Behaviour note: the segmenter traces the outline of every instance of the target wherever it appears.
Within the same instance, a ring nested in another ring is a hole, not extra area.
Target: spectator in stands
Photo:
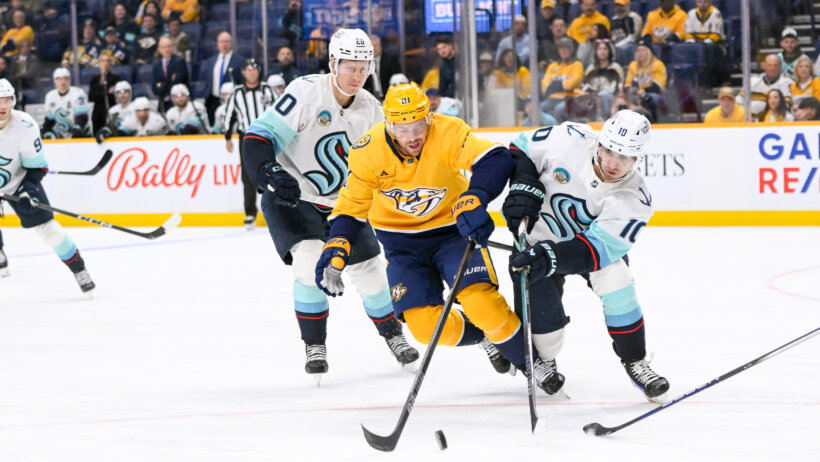
[[[508,48],[502,51],[498,60],[496,69],[492,73],[486,83],[486,89],[490,90],[495,89],[511,89],[517,86],[517,94],[520,104],[515,105],[518,108],[523,107],[523,103],[529,97],[531,92],[530,73],[525,66],[520,65],[519,60],[514,51]]]
[[[553,20],[556,18],[555,11],[555,4],[554,0],[542,0],[540,7],[540,14],[537,16],[536,23],[537,38],[539,41],[552,39],[552,33],[551,28]]]
[[[102,47],[102,43],[97,35],[97,22],[93,19],[86,19],[83,26],[82,33],[82,38],[78,44],[77,55],[78,62],[82,67],[91,66],[95,66]],[[68,48],[63,54],[62,63],[63,66],[71,66],[74,62],[74,53],[72,48]]]
[[[570,37],[562,37],[558,42],[557,46],[561,61],[551,63],[547,68],[546,73],[541,83],[541,89],[546,99],[540,106],[543,111],[552,114],[558,121],[563,120],[567,99],[578,93],[584,74],[583,64],[574,56],[574,43]]]
[[[530,117],[532,105],[532,97],[531,95],[527,97],[524,106],[524,116],[521,122],[520,126],[526,127],[535,126],[549,126],[558,124],[557,120],[551,115],[542,111],[539,111],[540,115],[540,119],[538,125],[533,125],[530,120]]]
[[[110,107],[108,115],[109,123],[114,127],[118,127],[121,120],[126,118],[134,113],[134,106],[132,100],[132,88],[129,82],[125,80],[121,80],[114,85],[114,93],[116,104]]]
[[[165,0],[164,7],[162,11],[162,16],[166,21],[173,17],[179,18],[186,23],[198,23],[200,11],[198,0]]]
[[[684,25],[688,15],[676,4],[675,0],[660,0],[660,7],[648,13],[645,25],[641,33],[643,39],[648,43],[667,45],[671,43],[680,41],[684,33]]]
[[[579,44],[586,41],[593,24],[602,24],[606,27],[607,31],[610,29],[610,23],[607,17],[598,11],[597,6],[597,0],[581,0],[581,10],[582,14],[575,18],[570,25],[567,31],[567,35],[574,39]]]
[[[573,39],[567,35],[566,22],[563,18],[557,17],[552,22],[551,30],[553,38],[552,40],[543,41],[540,45],[539,50],[539,67],[545,70],[550,63],[560,61],[561,57],[558,51],[557,43],[564,38],[571,40],[575,50],[579,44]]]
[[[162,35],[159,27],[157,17],[152,14],[146,14],[142,19],[141,33],[137,38],[135,44],[134,58],[137,64],[150,64],[154,62],[156,52],[160,36]]]
[[[171,88],[178,84],[189,85],[189,79],[187,66],[184,60],[174,53],[173,42],[168,36],[161,36],[157,48],[161,58],[154,62],[152,70],[153,71],[152,90],[158,99],[158,111],[164,114],[171,105],[171,97],[170,92]]]
[[[108,26],[105,31],[103,47],[100,52],[101,55],[107,55],[111,57],[114,65],[121,65],[128,64],[130,57],[130,51],[128,45],[120,39],[116,30],[113,26]]]
[[[12,86],[16,88],[16,84],[15,80],[11,77],[10,70],[8,64],[8,58],[4,57],[5,56],[0,55],[0,78],[4,78],[9,81]]]
[[[653,55],[650,43],[642,39],[638,42],[635,54],[635,60],[629,64],[627,75],[624,81],[625,87],[630,87],[641,99],[641,105],[651,113],[654,120],[658,120],[658,107],[662,97],[662,92],[666,89],[667,79],[667,70],[665,65]]]
[[[426,91],[430,105],[430,112],[437,113],[456,117],[460,117],[461,103],[457,100],[453,98],[442,96],[438,89],[431,88]]]
[[[767,95],[767,105],[766,109],[760,116],[759,121],[764,122],[790,122],[795,120],[794,116],[789,110],[789,106],[782,92],[778,89],[771,89]]]
[[[13,0],[4,8],[0,8],[0,12],[4,13],[2,27],[9,29],[16,27],[14,21],[14,13],[17,11],[23,11],[26,19],[26,24],[32,25],[32,21],[35,17],[34,11],[28,6],[29,1],[23,0]]]
[[[164,118],[151,110],[151,104],[146,97],[138,97],[133,101],[134,110],[133,114],[121,118],[117,128],[119,133],[123,136],[132,136],[136,137],[149,136],[161,136],[168,133],[168,126]]]
[[[115,85],[120,79],[120,77],[112,73],[111,69],[113,61],[111,57],[106,54],[102,54],[98,60],[99,74],[93,76],[89,84],[89,101],[94,104],[91,116],[92,129],[92,133],[96,136],[102,128],[108,125],[108,116],[110,107],[115,104]]]
[[[123,3],[116,3],[113,9],[112,17],[108,24],[109,27],[114,27],[117,32],[119,39],[131,46],[136,39],[140,31],[140,28],[131,16]]]
[[[174,104],[165,114],[169,129],[171,134],[179,135],[196,134],[206,134],[210,132],[210,127],[204,107],[197,101],[192,101],[190,97],[190,93],[187,87],[183,84],[176,84],[171,89],[171,94]]]
[[[795,81],[795,66],[799,58],[808,56],[801,50],[799,43],[797,34],[794,28],[787,27],[783,29],[780,44],[783,50],[777,54],[781,62],[781,74]]]
[[[610,37],[609,32],[604,25],[597,23],[592,25],[586,41],[579,43],[578,48],[576,52],[576,56],[585,68],[589,66],[593,63],[597,48],[598,40],[609,40]]]
[[[484,51],[479,55],[478,70],[478,82],[479,94],[482,95],[486,87],[489,78],[495,68],[493,54],[488,51]]]
[[[13,26],[7,30],[0,42],[0,50],[7,56],[12,56],[17,54],[19,45],[24,42],[28,43],[29,45],[33,44],[35,36],[32,27],[26,24],[26,14],[24,9],[18,9],[13,12]]]
[[[595,56],[593,64],[587,67],[584,78],[581,85],[581,90],[587,93],[598,95],[601,99],[601,113],[606,115],[610,114],[611,106],[616,94],[619,93],[620,86],[623,81],[624,73],[622,68],[615,60],[615,49],[612,43],[609,39],[601,39],[596,42]]]
[[[401,72],[398,56],[383,49],[381,37],[370,33],[370,37],[374,53],[374,72],[368,78],[363,87],[372,93],[377,99],[382,100],[389,87],[389,79],[393,74]]]
[[[714,86],[722,84],[730,79],[730,72],[727,60],[727,52],[723,44],[725,37],[723,29],[723,18],[721,12],[712,5],[712,0],[696,0],[696,7],[689,11],[684,26],[683,41],[690,43],[705,43],[705,50],[706,66],[709,71],[709,84]]]
[[[617,49],[636,43],[639,39],[643,24],[643,20],[639,14],[631,10],[630,5],[630,0],[615,0],[614,5],[614,14],[611,20],[611,37]]]
[[[15,80],[19,89],[33,89],[37,87],[39,83],[38,81],[40,69],[40,58],[31,52],[32,46],[27,42],[21,42],[18,48],[19,53],[12,57],[9,63],[9,74],[14,82]]]
[[[271,64],[270,71],[270,75],[278,74],[282,76],[285,81],[286,85],[303,74],[294,65],[294,54],[291,48],[287,46],[281,46],[277,52],[276,61]]]
[[[811,59],[806,56],[801,56],[797,61],[795,67],[796,81],[790,86],[790,90],[792,98],[792,107],[795,112],[801,100],[809,97],[820,98],[820,79],[814,75],[814,71]]]
[[[232,35],[226,31],[218,34],[217,41],[218,54],[206,60],[200,67],[200,79],[206,83],[205,88],[206,95],[205,106],[209,123],[214,120],[215,109],[220,105],[221,98],[220,89],[224,82],[232,82],[236,85],[241,85],[244,81],[241,71],[242,58],[232,51]]]
[[[820,120],[820,101],[814,97],[808,97],[801,100],[796,111],[796,121],[815,121]]]
[[[172,41],[174,48],[176,54],[187,62],[188,60],[188,52],[192,50],[190,40],[186,32],[182,30],[182,20],[177,17],[171,17],[166,23],[168,32],[167,35]]]
[[[759,118],[759,116],[767,107],[768,94],[770,89],[778,89],[788,102],[791,100],[791,87],[793,80],[781,74],[781,60],[776,54],[768,54],[764,60],[763,65],[763,73],[757,75],[753,75],[750,80],[751,99],[750,106],[750,114],[754,117]],[[737,104],[744,105],[742,91],[737,98]]]
[[[513,49],[520,62],[527,62],[529,59],[529,36],[527,32],[527,20],[525,16],[519,14],[515,16],[513,26],[510,31],[510,34],[501,39],[497,46],[497,50],[495,58],[496,62],[499,62],[502,52],[508,49]]]
[[[433,64],[428,70],[425,74],[420,85],[421,89],[426,92],[428,89],[433,88],[438,89],[439,85],[440,69],[441,59],[437,57]]]
[[[442,97],[455,98],[457,92],[456,83],[456,52],[451,36],[446,35],[437,37],[435,46],[438,54],[442,61],[439,70],[439,84],[438,89]]]
[[[279,27],[280,35],[284,38],[288,39],[290,48],[292,49],[297,40],[301,38],[303,34],[303,30],[301,26],[302,16],[302,0],[288,0],[287,5],[287,9],[283,15],[277,19],[277,24]]]
[[[161,16],[161,11],[159,5],[159,3],[153,0],[143,0],[137,10],[135,17],[135,21],[139,27],[140,25],[142,27],[145,15],[154,15],[156,20],[157,25],[159,25],[159,19]]]
[[[704,119],[704,123],[710,124],[729,123],[740,123],[745,121],[745,111],[743,106],[735,103],[735,97],[734,92],[731,87],[725,86],[720,89],[718,96],[718,106],[715,107],[708,111]]]

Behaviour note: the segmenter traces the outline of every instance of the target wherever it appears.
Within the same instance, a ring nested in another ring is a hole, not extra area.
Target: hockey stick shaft
[[[92,169],[85,171],[67,171],[49,170],[48,173],[51,174],[79,175],[94,175],[103,169],[114,155],[111,149],[106,150],[99,162]]]
[[[35,200],[30,201],[36,208],[68,216],[99,226],[124,232],[148,239],[155,239],[165,234],[169,230],[177,226],[181,220],[181,216],[177,213],[173,214],[163,225],[150,232],[142,232],[109,223],[90,217],[57,208],[47,204],[41,203]],[[17,202],[24,200],[30,200],[26,197],[3,194],[2,198],[6,200]]]
[[[820,331],[820,326],[811,331],[773,350],[726,373],[672,400],[637,417],[623,424],[613,427],[605,427],[598,423],[591,423],[584,426],[584,432],[597,436],[603,436],[611,434],[672,406],[677,403],[735,375],[748,369],[797,345],[817,335]]]
[[[522,316],[525,363],[528,378],[527,382],[529,406],[532,433],[534,433],[539,419],[536,408],[534,365],[533,349],[532,342],[532,332],[530,298],[528,293],[529,281],[529,268],[520,271],[520,299]],[[525,216],[520,225],[518,231],[518,238],[515,242],[515,247],[518,252],[523,252],[527,247],[527,229],[528,220]]]
[[[475,241],[470,240],[464,253],[453,282],[447,299],[439,317],[432,337],[421,361],[419,367],[398,421],[392,433],[387,436],[376,435],[362,425],[363,432],[368,443],[377,450],[388,452],[394,450],[409,417],[435,350],[444,328],[447,318],[458,293],[458,289],[462,281],[476,246]]]
[[[514,250],[514,247],[509,245],[497,242],[491,241],[488,242],[488,247],[504,250],[511,252]]]

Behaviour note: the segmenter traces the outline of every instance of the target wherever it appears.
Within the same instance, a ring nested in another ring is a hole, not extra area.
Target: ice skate
[[[561,398],[570,399],[563,390],[563,386],[565,381],[565,377],[557,371],[557,364],[555,359],[544,361],[537,357],[533,365],[533,369],[535,376],[536,385],[549,395],[554,395]]]
[[[244,225],[247,231],[251,231],[255,230],[256,224],[256,217],[252,215],[246,215],[244,219]]]
[[[306,356],[305,371],[309,374],[313,375],[318,386],[320,386],[321,379],[324,374],[328,372],[327,352],[325,344],[305,344]]]
[[[660,376],[650,368],[649,363],[645,358],[640,360],[632,362],[621,361],[621,362],[634,385],[641,390],[649,401],[655,402],[661,404],[667,402],[666,393],[669,388],[669,383],[664,377]]]
[[[419,352],[409,344],[402,333],[388,339],[385,339],[392,353],[398,362],[405,368],[414,372],[418,369],[415,364],[419,357]]]
[[[91,291],[93,291],[96,286],[87,270],[84,269],[74,274],[74,276],[82,291],[84,293],[91,295]]]
[[[487,355],[494,369],[501,374],[508,373],[514,377],[516,374],[516,368],[503,356],[492,342],[485,337],[479,345],[480,345]]]
[[[0,277],[5,277],[9,276],[8,265],[7,257],[2,249],[0,249]]]

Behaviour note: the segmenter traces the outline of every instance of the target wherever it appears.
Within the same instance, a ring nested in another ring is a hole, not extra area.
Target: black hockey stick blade
[[[409,417],[435,350],[442,333],[446,320],[454,302],[468,265],[476,246],[475,241],[470,240],[463,255],[448,296],[440,315],[433,334],[424,355],[420,361],[414,380],[398,421],[392,433],[386,436],[382,436],[372,433],[362,425],[365,437],[368,443],[375,449],[386,452],[393,451],[396,446]]]
[[[87,171],[67,171],[49,170],[48,173],[51,174],[81,175],[94,175],[103,169],[107,164],[113,156],[113,150],[107,149],[104,154],[96,166],[91,169]]]
[[[605,436],[618,431],[665,409],[716,384],[725,380],[764,361],[813,337],[820,333],[820,326],[811,331],[787,343],[712,380],[670,401],[647,412],[629,421],[614,427],[606,427],[597,422],[588,424],[583,427],[583,431],[588,434],[596,436]]]
[[[499,242],[489,241],[488,243],[488,247],[495,248],[508,251],[511,252],[514,250],[514,247],[506,244],[500,243]]]

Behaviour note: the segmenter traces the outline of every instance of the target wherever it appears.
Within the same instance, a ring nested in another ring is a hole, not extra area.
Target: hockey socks
[[[608,332],[613,341],[613,349],[622,361],[629,362],[633,362],[642,359],[646,356],[644,320],[642,317],[633,323],[623,326],[617,327],[607,326]]]
[[[293,291],[295,311],[301,334],[302,340],[307,344],[324,344],[326,340],[327,330],[327,319],[329,312],[327,297],[318,287],[314,286],[306,285],[298,281],[294,281]]]

